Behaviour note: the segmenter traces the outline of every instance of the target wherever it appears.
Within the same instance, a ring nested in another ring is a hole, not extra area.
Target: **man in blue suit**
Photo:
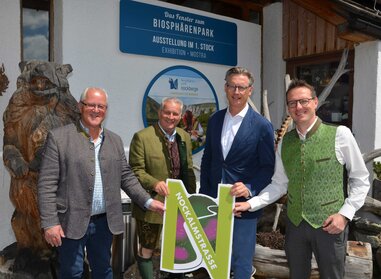
[[[227,71],[225,78],[225,91],[228,102],[228,108],[217,112],[209,119],[205,148],[201,164],[201,181],[200,193],[216,198],[219,183],[232,184],[231,194],[236,197],[236,201],[245,201],[258,194],[264,187],[270,183],[274,168],[274,133],[271,123],[248,106],[248,99],[252,94],[254,78],[247,69],[240,67],[233,67]],[[254,272],[252,263],[255,250],[257,222],[260,212],[244,212],[241,217],[234,220],[232,264],[235,279],[249,279]]]

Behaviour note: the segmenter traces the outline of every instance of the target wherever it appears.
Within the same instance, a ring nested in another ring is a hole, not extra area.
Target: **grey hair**
[[[170,102],[174,102],[176,104],[180,105],[181,113],[183,110],[184,103],[183,105],[183,103],[179,98],[175,97],[164,97],[161,102],[160,109],[161,110],[163,109],[166,103]]]
[[[90,90],[94,90],[98,91],[103,92],[106,98],[106,103],[108,103],[108,94],[105,89],[97,87],[87,87],[83,92],[80,97],[80,101],[84,101],[87,97],[87,95]]]
[[[247,69],[242,67],[236,66],[237,67],[230,68],[226,73],[225,77],[225,81],[228,81],[228,78],[232,75],[244,75],[248,77],[249,81],[249,86],[252,86],[254,82],[254,78],[252,73],[248,70]]]

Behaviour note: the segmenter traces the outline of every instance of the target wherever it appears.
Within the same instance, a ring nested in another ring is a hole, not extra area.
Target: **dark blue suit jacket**
[[[224,160],[222,151],[221,140],[221,135],[226,109],[216,112],[209,120],[207,128],[206,141],[204,152],[201,163],[200,192],[207,195],[215,198],[217,195],[219,183],[233,184],[236,182],[242,182],[251,190],[252,196],[256,195],[266,186],[270,183],[274,170],[275,159],[274,148],[274,131],[271,123],[259,114],[258,114],[250,106],[235,137],[229,152]],[[259,216],[262,211],[244,212],[241,218],[255,218]],[[237,198],[237,201],[247,201],[243,198]]]

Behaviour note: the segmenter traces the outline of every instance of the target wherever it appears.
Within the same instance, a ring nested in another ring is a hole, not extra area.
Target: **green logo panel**
[[[166,271],[175,272],[189,272],[204,266],[212,278],[229,278],[233,224],[234,219],[233,214],[234,200],[230,193],[230,189],[231,185],[220,184],[217,200],[201,194],[188,194],[181,180],[168,179],[167,183],[171,194],[165,199],[166,211],[164,216],[163,229],[161,259],[161,269]]]

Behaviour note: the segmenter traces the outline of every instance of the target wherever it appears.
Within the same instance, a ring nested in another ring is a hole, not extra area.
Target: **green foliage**
[[[374,161],[373,164],[373,170],[379,180],[381,180],[381,162],[378,162]]]

